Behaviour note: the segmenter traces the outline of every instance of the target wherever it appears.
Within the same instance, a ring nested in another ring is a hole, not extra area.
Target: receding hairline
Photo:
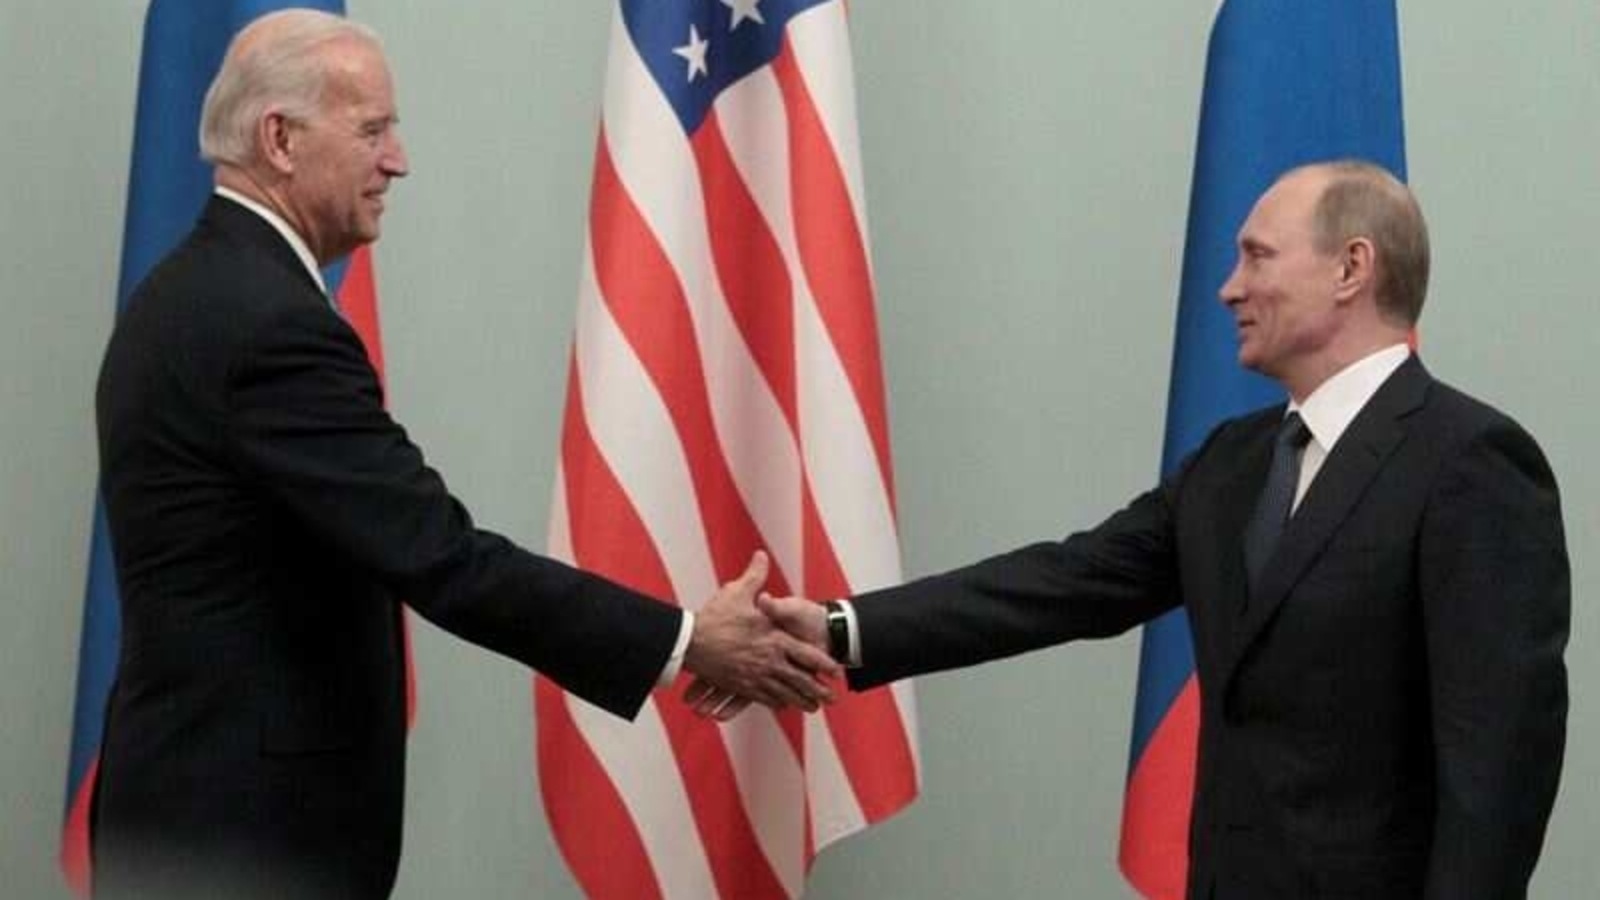
[[[1358,182],[1381,190],[1396,202],[1420,211],[1416,198],[1408,185],[1384,166],[1361,159],[1349,158],[1308,163],[1295,167],[1282,174],[1274,184],[1281,184],[1293,178],[1316,176],[1320,181],[1317,199],[1319,203],[1330,187],[1341,183]]]
[[[1377,252],[1378,276],[1376,287],[1380,311],[1399,316],[1408,326],[1416,324],[1425,303],[1431,256],[1426,221],[1420,203],[1409,186],[1384,166],[1363,159],[1349,158],[1307,164],[1287,171],[1275,184],[1295,179],[1315,179],[1316,194],[1309,212],[1313,243],[1319,252],[1335,253],[1344,242],[1359,238],[1370,242]]]

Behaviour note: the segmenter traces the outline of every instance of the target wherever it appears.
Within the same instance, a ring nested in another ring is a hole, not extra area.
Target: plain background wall
[[[1093,524],[1155,479],[1204,51],[1214,2],[853,2],[861,129],[908,575]],[[376,255],[393,409],[483,523],[535,548],[544,540],[608,25],[608,3],[350,0],[351,11],[386,36],[415,175],[395,188]],[[1423,326],[1424,353],[1435,373],[1513,413],[1541,439],[1562,484],[1575,581],[1568,762],[1534,897],[1595,897],[1600,796],[1600,663],[1595,658],[1600,428],[1590,391],[1600,371],[1600,306],[1593,267],[1600,230],[1600,8],[1591,0],[1408,0],[1401,17],[1410,174],[1434,229],[1435,277]],[[54,869],[95,471],[91,395],[100,352],[111,325],[144,3],[129,0],[7,0],[0,8],[0,688],[0,896],[65,897]],[[897,820],[824,853],[812,878],[811,898],[1125,898],[1114,860],[1138,645],[1131,636],[921,681],[925,796]],[[532,772],[531,695],[526,670],[418,625],[421,720],[412,740],[406,850],[396,897],[577,898],[545,826]]]

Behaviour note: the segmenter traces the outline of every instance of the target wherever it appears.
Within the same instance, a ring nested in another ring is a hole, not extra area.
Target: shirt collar
[[[257,214],[276,230],[287,242],[323,294],[327,296],[327,288],[315,259],[302,237],[283,219],[269,208],[237,191],[222,185],[216,185],[215,193],[236,203]]]
[[[1357,415],[1382,385],[1410,356],[1410,347],[1402,342],[1377,351],[1350,365],[1325,381],[1301,404],[1290,403],[1288,412],[1299,412],[1319,446],[1329,452]]]

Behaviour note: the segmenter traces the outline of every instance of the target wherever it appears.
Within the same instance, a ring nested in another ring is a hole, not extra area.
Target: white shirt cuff
[[[848,631],[848,641],[846,667],[855,668],[862,666],[862,655],[860,633],[857,617],[851,602],[845,598],[837,601],[844,613]]]
[[[694,628],[695,618],[694,613],[688,610],[683,610],[679,633],[673,649],[655,685],[662,688],[671,686],[682,669],[686,653]]]

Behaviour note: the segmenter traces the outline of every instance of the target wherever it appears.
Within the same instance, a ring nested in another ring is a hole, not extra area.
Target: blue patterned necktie
[[[1270,468],[1254,511],[1244,531],[1244,554],[1249,587],[1252,593],[1258,589],[1260,577],[1272,555],[1290,516],[1299,478],[1302,449],[1312,436],[1298,413],[1290,413],[1281,423],[1274,445]]]

